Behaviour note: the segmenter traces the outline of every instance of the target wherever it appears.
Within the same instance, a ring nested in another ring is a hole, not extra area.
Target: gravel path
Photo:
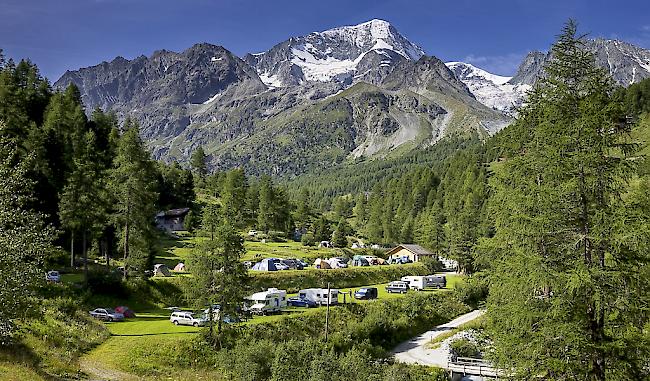
[[[448,362],[448,355],[447,351],[440,348],[432,349],[426,348],[426,344],[434,338],[459,326],[475,319],[484,314],[486,310],[474,310],[472,312],[462,315],[451,321],[436,327],[431,330],[398,345],[392,352],[396,360],[403,363],[424,365],[442,367],[446,367]]]

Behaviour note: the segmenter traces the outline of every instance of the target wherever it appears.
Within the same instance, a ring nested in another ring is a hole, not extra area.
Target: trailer
[[[287,303],[286,290],[280,290],[276,288],[269,288],[267,291],[259,292],[252,295],[246,298],[244,310],[256,315],[264,315],[276,312],[280,312],[282,309],[287,307]]]
[[[307,299],[312,301],[319,305],[337,305],[338,303],[338,299],[339,289],[330,289],[330,297],[328,298],[328,288],[311,288],[309,289],[304,289],[299,291],[299,297],[302,299]]]
[[[427,276],[405,276],[401,278],[401,281],[408,283],[410,289],[419,291],[427,289],[436,288],[440,289],[446,287],[446,277],[443,275],[429,275]]]

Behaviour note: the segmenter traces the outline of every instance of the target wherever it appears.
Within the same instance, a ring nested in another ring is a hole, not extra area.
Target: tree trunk
[[[87,287],[88,283],[88,266],[87,245],[87,233],[85,229],[84,228],[82,235],[82,247],[84,263],[84,283]]]
[[[70,249],[71,255],[71,260],[70,265],[73,270],[74,268],[75,257],[74,252],[74,230],[71,230],[71,251]]]
[[[127,261],[129,254],[129,240],[130,226],[129,222],[130,218],[130,208],[131,210],[130,201],[130,197],[128,197],[127,202],[127,211],[125,220],[124,243],[124,264],[123,279],[125,280],[127,279],[128,265]]]

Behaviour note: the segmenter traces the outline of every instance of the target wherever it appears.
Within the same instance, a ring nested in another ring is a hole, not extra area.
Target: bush
[[[444,267],[441,261],[437,259],[430,257],[425,257],[419,261],[424,265],[425,266],[426,266],[429,271],[430,274],[434,274],[443,270],[445,268]]]
[[[312,233],[308,232],[308,233],[303,234],[301,238],[301,242],[303,246],[309,246],[311,247],[316,246],[316,241],[314,236]]]
[[[468,339],[464,338],[453,340],[450,345],[451,353],[453,357],[466,357],[479,358],[481,355],[478,345],[472,341]]]
[[[487,298],[489,290],[487,279],[480,273],[475,273],[475,274],[456,284],[455,287],[456,292],[459,298],[462,302],[471,306],[474,308],[478,308]]]

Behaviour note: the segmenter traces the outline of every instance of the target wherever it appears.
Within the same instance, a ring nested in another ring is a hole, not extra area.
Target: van
[[[378,289],[375,287],[367,287],[357,290],[354,294],[355,299],[364,300],[377,299],[378,297]]]
[[[328,303],[331,305],[338,305],[338,299],[339,289],[330,289],[330,295],[329,299],[327,294],[328,288],[312,288],[310,289],[304,289],[299,291],[299,298],[303,299],[307,299],[312,301],[319,305],[327,305]]]
[[[406,293],[408,290],[408,283],[401,281],[396,281],[389,283],[386,287],[386,291],[389,293]]]
[[[176,311],[171,314],[170,318],[170,322],[176,325],[187,325],[196,327],[205,326],[206,320],[202,318],[198,318],[194,316],[194,313],[187,311]]]

